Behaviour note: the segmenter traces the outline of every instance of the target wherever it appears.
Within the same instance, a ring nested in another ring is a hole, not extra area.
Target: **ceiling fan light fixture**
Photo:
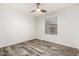
[[[35,12],[41,12],[46,13],[48,11],[40,8],[40,3],[36,3],[36,9],[29,12],[32,12],[30,13]]]
[[[41,10],[39,8],[35,10],[38,12]]]

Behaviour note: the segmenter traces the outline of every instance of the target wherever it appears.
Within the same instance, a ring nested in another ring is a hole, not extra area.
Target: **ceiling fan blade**
[[[48,12],[45,10],[41,9],[41,12]]]
[[[31,13],[36,11],[37,10],[33,10],[29,12],[31,12]]]

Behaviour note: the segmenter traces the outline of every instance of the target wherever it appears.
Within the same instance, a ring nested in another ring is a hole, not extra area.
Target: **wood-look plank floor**
[[[13,45],[1,48],[0,49],[0,56],[75,56],[79,55],[79,53],[78,49],[73,48],[61,45],[58,44],[45,41],[36,39],[32,40],[31,40],[24,42]]]

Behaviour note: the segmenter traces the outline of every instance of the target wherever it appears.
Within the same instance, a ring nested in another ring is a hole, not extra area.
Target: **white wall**
[[[5,6],[6,5],[0,4],[0,47],[1,47],[13,44],[25,41],[36,38],[35,33],[36,35],[35,30],[35,24],[36,26],[35,22],[36,24],[34,17],[30,15],[24,14],[21,13],[15,10]]]
[[[75,6],[64,9],[61,10],[56,12],[45,15],[38,17],[38,21],[37,19],[38,23],[37,22],[38,25],[38,37],[37,38],[48,41],[53,42],[64,45],[72,47],[79,48],[79,5],[75,5]],[[45,34],[44,30],[45,32],[45,22],[44,21],[46,20],[43,20],[50,17],[54,17],[52,16],[57,16],[58,20],[57,18],[58,22],[57,21],[58,25],[58,34],[56,35],[51,35]]]

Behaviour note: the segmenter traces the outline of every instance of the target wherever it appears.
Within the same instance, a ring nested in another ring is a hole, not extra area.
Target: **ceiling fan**
[[[37,12],[35,11],[40,12],[46,13],[48,11],[40,8],[40,3],[36,3],[36,9],[29,12],[33,13],[31,12]]]

